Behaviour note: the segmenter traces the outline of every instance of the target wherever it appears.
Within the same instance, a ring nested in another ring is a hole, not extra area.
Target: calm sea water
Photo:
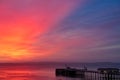
[[[26,65],[27,64],[22,65],[8,64],[1,64],[0,67],[0,80],[82,80],[78,78],[74,78],[60,77],[56,77],[55,74],[55,68],[61,68],[65,66],[63,65],[54,65],[56,64],[52,65],[48,64],[32,65],[34,64]],[[80,65],[76,64],[78,65],[69,65],[77,68],[79,67],[80,69]],[[95,67],[98,67],[94,65],[95,66],[88,66],[92,69],[95,69]],[[118,65],[114,65],[117,67],[120,67],[120,65],[116,64]],[[113,64],[112,66],[114,67]],[[109,64],[108,66],[110,66]]]

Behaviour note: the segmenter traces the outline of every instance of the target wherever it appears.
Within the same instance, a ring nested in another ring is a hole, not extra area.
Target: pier
[[[96,71],[90,70],[81,69],[69,68],[70,67],[63,69],[56,69],[56,76],[70,77],[75,78],[81,78],[83,80],[120,80],[120,74],[119,69],[115,68],[98,68]]]

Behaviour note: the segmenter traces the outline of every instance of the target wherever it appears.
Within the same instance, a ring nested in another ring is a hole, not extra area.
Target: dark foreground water
[[[50,63],[46,64],[40,64],[36,63],[38,64],[0,64],[0,80],[81,80],[83,79],[75,78],[60,77],[56,77],[55,74],[55,68],[60,68],[66,66],[63,64],[58,64],[60,65],[56,64],[48,64]],[[110,64],[106,65],[106,64],[103,66],[102,64],[101,68],[102,66],[104,67],[110,66],[113,67],[120,67],[120,65],[118,64]],[[71,66],[78,68],[78,67],[81,68],[81,65],[84,65],[82,63],[80,66],[80,64],[72,64],[70,65],[69,63],[69,66]],[[88,64],[88,66],[92,69],[94,69],[98,67],[99,66],[101,65],[97,65],[97,66],[92,64]]]

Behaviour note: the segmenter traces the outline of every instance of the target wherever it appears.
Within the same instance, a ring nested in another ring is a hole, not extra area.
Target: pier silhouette
[[[77,69],[68,67],[64,69],[56,69],[56,76],[70,77],[75,78],[81,78],[83,80],[120,80],[120,74],[119,69],[115,68],[99,68],[95,71],[91,70],[87,70],[86,68],[82,69]]]

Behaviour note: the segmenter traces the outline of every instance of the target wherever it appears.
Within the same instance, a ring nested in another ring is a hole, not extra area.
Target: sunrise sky
[[[37,61],[64,61],[69,62],[67,61],[74,62],[99,62],[103,61],[108,62],[119,62],[120,60],[120,0],[0,0],[0,62],[16,62]]]

